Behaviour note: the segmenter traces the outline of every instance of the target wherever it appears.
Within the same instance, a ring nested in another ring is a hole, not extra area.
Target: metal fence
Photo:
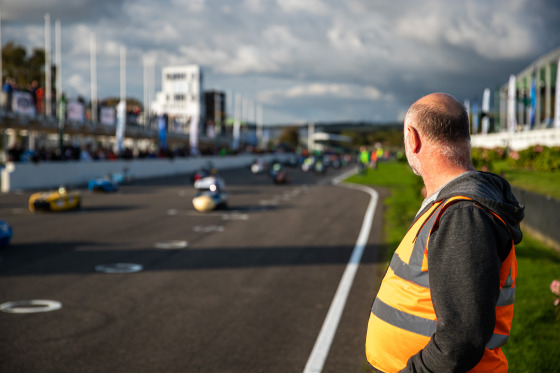
[[[512,186],[513,192],[519,201],[525,205],[525,217],[523,223],[523,229],[535,236],[540,240],[558,250],[560,250],[560,201],[548,196],[541,195],[527,191]]]

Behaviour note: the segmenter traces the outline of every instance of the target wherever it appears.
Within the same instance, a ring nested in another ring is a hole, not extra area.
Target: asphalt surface
[[[190,202],[195,192],[187,176],[138,181],[122,186],[117,193],[93,193],[83,190],[82,210],[62,213],[33,213],[26,209],[30,191],[0,195],[0,218],[9,222],[15,232],[11,245],[0,251],[0,302],[43,299],[61,302],[62,308],[48,312],[19,314],[0,312],[0,369],[4,372],[303,372],[359,233],[369,199],[367,193],[329,184],[330,180],[342,171],[329,170],[323,177],[287,168],[293,181],[287,185],[274,185],[266,175],[252,175],[248,169],[222,171],[229,195],[229,210],[197,213]],[[380,195],[372,231],[324,368],[323,372],[360,372],[368,368],[363,352],[369,310],[382,272],[377,257],[382,220],[382,199]],[[96,266],[117,263],[142,265],[143,271],[123,274],[98,272]]]

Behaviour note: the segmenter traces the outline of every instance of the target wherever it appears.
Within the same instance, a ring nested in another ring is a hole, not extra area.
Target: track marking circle
[[[0,305],[0,310],[7,313],[21,314],[28,313],[36,313],[47,312],[56,310],[61,309],[62,305],[59,301],[48,300],[34,299],[36,300],[31,300],[13,301],[4,303]]]
[[[180,249],[185,248],[189,245],[187,241],[179,240],[171,240],[167,241],[157,242],[154,244],[155,248],[162,249]]]
[[[193,229],[196,232],[202,232],[206,233],[213,232],[222,232],[225,230],[224,226],[214,225],[210,225],[212,226],[194,226]]]
[[[245,220],[245,221],[249,219],[249,215],[248,214],[240,213],[231,213],[227,214],[223,214],[222,217],[223,220]]]
[[[167,211],[167,215],[174,216],[178,214],[178,210],[176,209],[170,209]]]
[[[129,273],[138,272],[143,270],[143,266],[139,264],[127,263],[116,263],[114,264],[107,264],[99,265],[95,266],[95,270],[99,272],[108,273]]]
[[[279,204],[277,200],[261,200],[260,199],[259,204],[263,206],[273,205],[277,205]]]

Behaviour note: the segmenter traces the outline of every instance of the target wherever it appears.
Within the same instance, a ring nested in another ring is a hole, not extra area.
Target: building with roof
[[[560,57],[560,47],[542,56],[532,63],[519,73],[515,74],[516,122],[519,128],[517,130],[527,130],[548,128],[554,126],[554,117],[560,117],[559,108],[554,108],[558,89],[557,87],[558,65]],[[498,121],[499,119],[499,129],[504,131],[508,128],[507,123],[507,110],[508,88],[509,85],[507,81],[499,90]]]
[[[184,65],[180,66],[171,66],[162,68],[162,90],[156,93],[156,100],[152,103],[151,108],[152,113],[158,116],[166,114],[179,128],[185,130],[179,132],[187,132],[188,125],[194,118],[200,123],[200,119],[204,114],[203,77],[202,68],[198,65]]]
[[[489,148],[496,147],[507,147],[513,149],[523,149],[533,145],[560,146],[560,75],[558,70],[560,66],[560,46],[537,59],[519,73],[510,75],[510,81],[505,83],[494,93],[494,111],[488,115],[493,116],[494,125],[489,133],[474,133],[471,137],[472,146]]]

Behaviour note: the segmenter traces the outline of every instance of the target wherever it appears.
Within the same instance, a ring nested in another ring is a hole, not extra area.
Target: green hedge
[[[507,161],[508,165],[515,169],[542,171],[556,171],[560,170],[560,146],[552,147],[537,145],[518,151],[513,151],[500,147],[489,149],[476,147],[472,149],[472,156],[473,164],[478,170],[489,171],[495,171],[495,163],[499,161]]]

